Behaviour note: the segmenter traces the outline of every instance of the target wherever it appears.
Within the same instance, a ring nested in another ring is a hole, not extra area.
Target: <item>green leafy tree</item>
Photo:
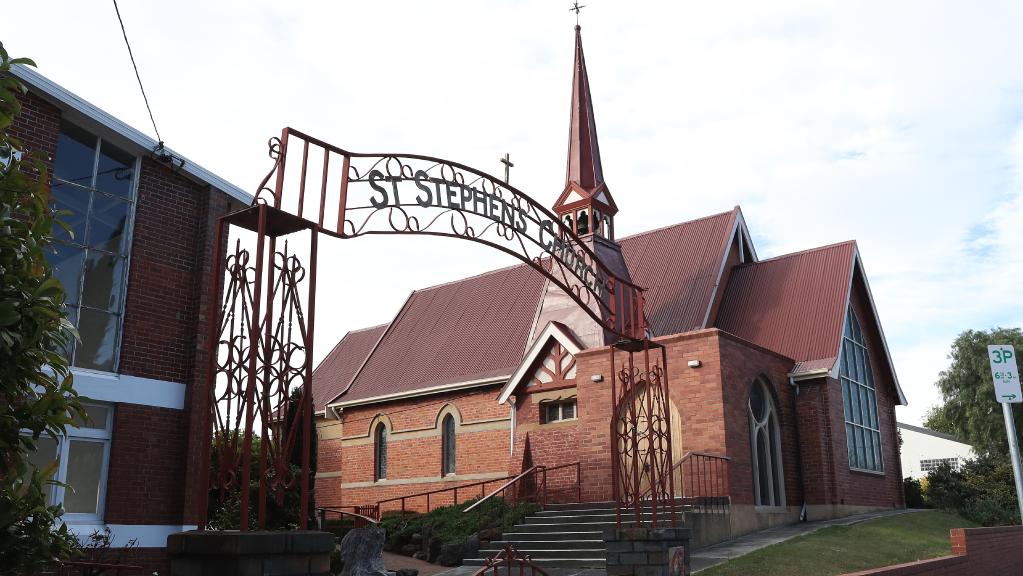
[[[1005,329],[997,328],[989,331],[968,330],[959,335],[953,343],[949,357],[951,361],[949,368],[939,374],[937,385],[943,396],[944,404],[934,409],[928,414],[925,425],[929,428],[955,435],[972,444],[977,452],[999,458],[1008,458],[1008,442],[1005,430],[1002,408],[995,399],[987,349],[988,344],[1010,344],[1023,353],[1023,332],[1018,328]],[[1023,423],[1023,405],[1012,404],[1014,417],[1017,421],[1017,437],[1019,440],[1019,425]]]
[[[68,362],[62,351],[75,331],[66,318],[63,287],[53,276],[45,258],[51,243],[54,219],[50,206],[47,169],[40,156],[25,154],[23,145],[7,131],[22,108],[16,96],[27,90],[10,72],[12,64],[35,65],[28,59],[11,59],[0,43],[0,573],[33,573],[69,555],[77,542],[60,521],[63,511],[60,505],[48,505],[46,496],[52,487],[56,464],[37,469],[30,461],[42,434],[57,438],[74,419],[86,417],[74,390]]]

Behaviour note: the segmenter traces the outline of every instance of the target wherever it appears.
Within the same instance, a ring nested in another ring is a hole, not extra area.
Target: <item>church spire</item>
[[[581,40],[581,26],[575,25],[575,54],[566,181],[565,187],[553,209],[571,229],[580,235],[594,234],[613,239],[613,215],[618,211],[604,181],[590,89]]]

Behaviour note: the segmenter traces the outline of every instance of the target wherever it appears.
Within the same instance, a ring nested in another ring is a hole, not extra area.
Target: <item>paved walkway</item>
[[[403,569],[418,569],[418,576],[432,576],[450,569],[421,560],[406,556],[384,551],[383,556],[384,563],[386,570],[395,571]]]
[[[781,526],[741,536],[737,538],[695,550],[691,559],[691,568],[694,573],[771,545],[783,542],[796,537],[812,533],[823,528],[834,526],[847,526],[878,518],[921,511],[923,510],[898,509],[864,514],[835,519],[825,520]]]

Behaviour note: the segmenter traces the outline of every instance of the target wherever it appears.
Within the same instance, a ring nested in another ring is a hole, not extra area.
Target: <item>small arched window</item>
[[[780,434],[776,409],[768,384],[762,377],[753,382],[748,404],[755,506],[784,506],[784,488],[781,457]]]
[[[442,475],[454,474],[456,471],[456,449],[455,422],[454,418],[451,414],[447,414],[442,421]]]
[[[383,422],[377,424],[374,434],[374,459],[375,463],[374,470],[374,479],[378,481],[387,478],[387,429]]]

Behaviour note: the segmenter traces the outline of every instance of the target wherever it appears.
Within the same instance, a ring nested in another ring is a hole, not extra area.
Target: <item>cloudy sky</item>
[[[588,0],[581,19],[605,173],[620,209],[616,225],[621,236],[742,206],[760,258],[856,238],[910,407],[900,409],[899,419],[916,423],[938,398],[932,382],[944,366],[950,341],[963,329],[1023,325],[1023,44],[1023,2],[1004,2],[619,2]],[[287,124],[350,150],[415,152],[444,157],[499,174],[501,154],[512,153],[512,182],[535,198],[551,203],[563,187],[574,25],[568,2],[547,0],[527,2],[300,2],[208,1],[145,2],[121,0],[121,10],[161,134],[171,148],[251,191],[270,167],[265,142]],[[349,329],[389,321],[411,290],[511,263],[487,248],[440,238],[329,240],[323,263],[332,290],[319,298],[318,359]],[[0,21],[0,39],[13,54],[33,57],[44,75],[145,132],[153,134],[110,1],[34,1]]]

